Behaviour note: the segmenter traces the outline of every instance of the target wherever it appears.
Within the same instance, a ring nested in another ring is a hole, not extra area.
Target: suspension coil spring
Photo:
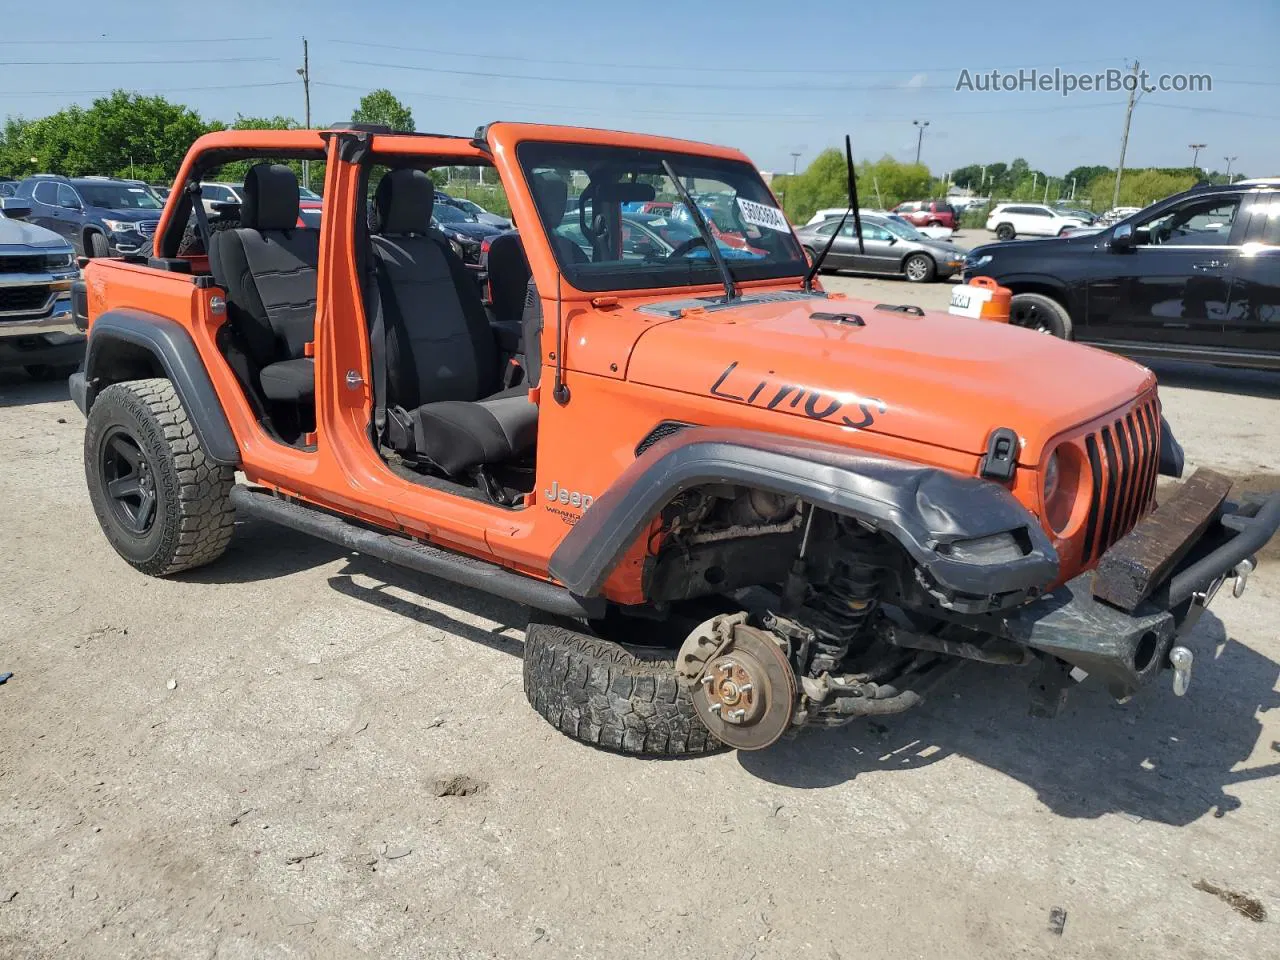
[[[823,584],[814,584],[799,617],[814,633],[813,654],[806,672],[813,677],[835,671],[848,654],[852,643],[862,631],[875,609],[884,573],[883,559],[876,548],[880,546],[874,537],[864,536],[843,538],[829,576]]]

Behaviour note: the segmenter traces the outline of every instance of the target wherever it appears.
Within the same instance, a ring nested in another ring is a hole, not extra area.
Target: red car
[[[907,201],[899,204],[891,212],[906,219],[914,226],[943,226],[954,230],[958,228],[959,218],[956,210],[944,201],[927,200],[923,201]]]

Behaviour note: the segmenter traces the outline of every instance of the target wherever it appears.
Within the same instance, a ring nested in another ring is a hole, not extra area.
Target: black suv
[[[1280,177],[1219,186],[1198,186],[1157,203],[1106,229],[1081,231],[1067,237],[984,245],[969,252],[962,277],[987,276],[1012,290],[1011,322],[1050,334],[1102,346],[1138,358],[1206,361],[1223,365],[1280,369]]]
[[[145,241],[153,236],[164,204],[144,182],[102,177],[71,178],[39,174],[23,180],[17,187],[16,196],[29,200],[32,210],[28,221],[52,230],[67,239],[81,256],[101,257],[136,253]]]

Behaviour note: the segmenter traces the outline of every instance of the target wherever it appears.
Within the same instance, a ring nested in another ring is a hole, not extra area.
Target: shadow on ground
[[[1073,690],[1068,708],[1056,720],[1036,720],[1027,714],[1029,673],[974,665],[956,674],[921,709],[894,719],[807,734],[763,752],[738,755],[743,769],[768,781],[804,789],[832,786],[874,771],[905,771],[959,754],[1032,787],[1045,805],[1061,816],[1091,819],[1111,812],[1176,825],[1188,824],[1211,812],[1222,817],[1241,804],[1226,792],[1231,785],[1280,775],[1280,761],[1233,772],[1253,751],[1263,729],[1256,712],[1280,707],[1280,696],[1275,691],[1280,665],[1248,647],[1226,638],[1221,621],[1205,613],[1192,644],[1198,658],[1187,698],[1173,697],[1167,672],[1126,705],[1115,704],[1103,690],[1086,684]]]
[[[1189,697],[1173,697],[1167,672],[1125,706],[1114,703],[1102,689],[1086,683],[1072,692],[1068,707],[1056,721],[1029,717],[1027,687],[1032,671],[971,665],[949,678],[921,708],[896,718],[860,722],[838,730],[810,732],[757,753],[738,754],[743,770],[766,781],[799,788],[827,788],[873,772],[903,772],[959,754],[1034,788],[1042,802],[1058,815],[1088,819],[1112,812],[1181,826],[1210,813],[1224,817],[1241,804],[1226,791],[1233,785],[1280,775],[1280,761],[1233,771],[1252,755],[1263,728],[1256,713],[1280,707],[1280,664],[1227,637],[1221,620],[1206,612],[1191,641],[1197,659]],[[342,594],[512,656],[522,656],[523,640],[506,634],[527,626],[527,611],[518,604],[360,556],[301,533],[250,518],[240,523],[227,558],[187,576],[194,582],[235,583],[280,577],[344,559],[345,566],[328,577],[328,586]],[[440,606],[499,624],[489,629],[458,618]]]
[[[0,375],[0,407],[27,406],[68,401],[70,397],[68,385],[65,379],[50,381],[34,380],[19,371],[2,371]]]
[[[1280,398],[1280,372],[1274,371],[1240,369],[1223,367],[1207,364],[1152,360],[1143,362],[1156,374],[1160,387],[1172,387],[1263,398]]]

